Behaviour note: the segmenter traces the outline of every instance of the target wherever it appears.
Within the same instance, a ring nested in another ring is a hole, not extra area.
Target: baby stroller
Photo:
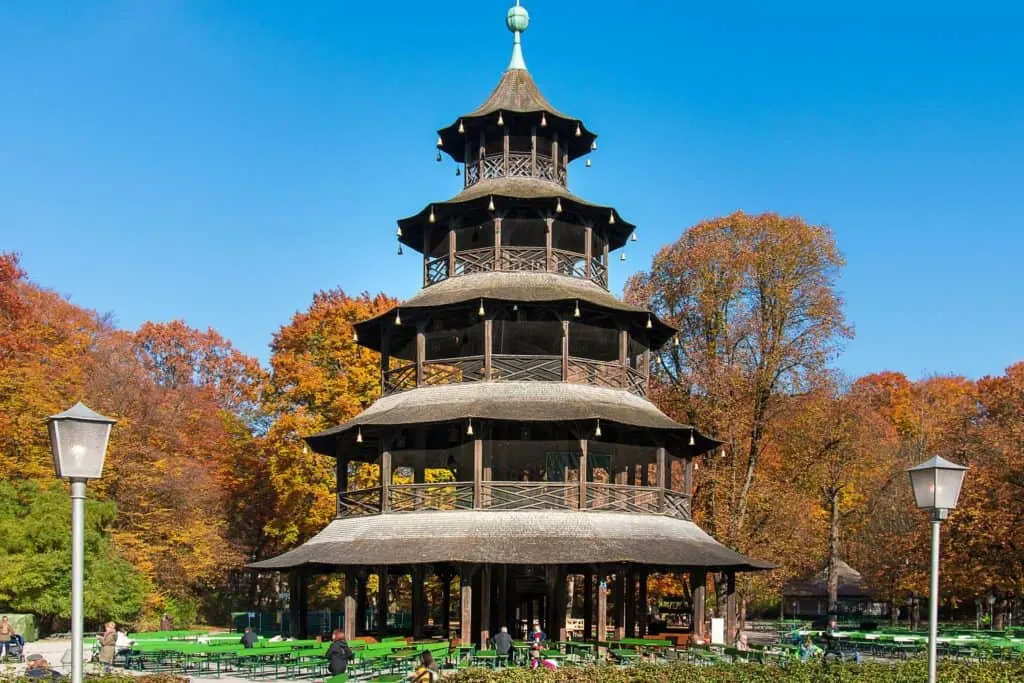
[[[13,658],[18,662],[25,662],[24,645],[24,638],[19,634],[13,634],[9,642],[7,650],[7,656]]]

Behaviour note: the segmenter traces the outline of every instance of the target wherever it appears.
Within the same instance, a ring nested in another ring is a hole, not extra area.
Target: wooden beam
[[[392,476],[392,461],[390,447],[390,443],[386,444],[382,443],[382,447],[380,455],[381,499],[381,512],[385,513],[390,511],[390,488]]]
[[[727,646],[733,646],[737,639],[738,634],[737,621],[737,616],[736,575],[734,570],[726,571],[726,593],[725,638]]]
[[[567,382],[569,373],[568,369],[569,349],[569,321],[567,318],[563,318],[562,323],[562,347],[561,352],[562,356],[561,373],[562,382]]]
[[[531,127],[531,177],[537,177],[537,127],[535,125]]]
[[[564,566],[556,566],[556,583],[554,597],[555,603],[554,607],[555,621],[555,626],[551,632],[558,633],[558,642],[566,642],[568,639],[566,625],[568,594],[568,579],[567,572]]]
[[[664,446],[658,446],[656,453],[656,486],[658,489],[658,511],[663,514],[666,509],[666,497],[665,493],[666,485],[666,471],[667,463],[666,450]]]
[[[470,175],[468,171],[471,161],[471,145],[468,134],[465,139],[465,158],[464,181],[464,188],[469,187],[470,181]]]
[[[416,343],[416,386],[420,387],[424,386],[425,344],[425,323],[421,323],[417,326]]]
[[[603,641],[607,639],[607,577],[603,571],[599,571],[598,581],[597,606],[597,613],[596,618],[597,630],[595,636],[595,641]]]
[[[451,621],[450,617],[451,611],[451,588],[452,574],[447,568],[442,571],[440,575],[442,591],[441,620],[441,625],[442,633],[445,639],[450,639],[451,635]]]
[[[483,470],[483,441],[478,432],[478,436],[473,440],[473,474],[474,496],[474,509],[481,509],[483,506],[482,492]]]
[[[342,503],[343,497],[348,488],[348,459],[339,452],[336,458],[336,480],[337,484],[336,491],[336,515],[340,516],[342,511]]]
[[[427,604],[426,603],[424,587],[425,574],[423,565],[414,565],[412,569],[411,579],[412,599],[412,635],[414,639],[421,640],[424,636],[424,630]]]
[[[449,230],[448,255],[448,278],[453,278],[456,274],[456,232],[454,227],[450,227]]]
[[[648,627],[648,612],[647,608],[648,592],[648,572],[645,570],[640,570],[638,574],[639,582],[637,608],[637,615],[638,637],[643,637],[647,635]]]
[[[546,229],[545,243],[546,253],[546,271],[551,273],[554,269],[553,246],[553,227],[554,219],[549,217],[545,219]]]
[[[502,229],[502,217],[496,217],[493,219],[494,239],[494,263],[493,270],[497,271],[501,270]]]
[[[552,138],[552,142],[551,157],[553,169],[554,179],[555,182],[559,182],[559,148],[558,133],[554,131]]]
[[[580,439],[580,450],[581,452],[579,464],[579,502],[578,509],[587,509],[587,488],[588,466],[588,439]]]
[[[423,284],[425,288],[429,283],[429,271],[430,249],[430,240],[433,232],[429,227],[424,230],[423,259]]]
[[[472,578],[472,573],[469,567],[464,566],[460,570],[460,640],[463,645],[467,645],[472,643],[472,603],[473,599]]]
[[[491,569],[490,565],[484,565],[481,571],[480,588],[481,593],[480,598],[480,619],[479,648],[487,648],[491,637],[490,629],[491,617]]]
[[[489,382],[492,378],[492,361],[493,339],[493,320],[489,315],[484,321],[484,380]]]
[[[626,569],[621,566],[616,569],[615,578],[615,602],[614,606],[615,622],[615,637],[619,640],[625,638],[626,628],[626,610],[627,606],[626,593]]]
[[[486,153],[486,142],[485,133],[482,128],[479,134],[478,176],[478,180],[484,180],[485,159]]]
[[[626,589],[625,600],[626,604],[625,617],[625,632],[626,636],[631,638],[636,636],[636,603],[637,573],[631,568],[626,574]]]
[[[509,177],[510,165],[510,134],[509,127],[506,125],[503,130],[503,174],[505,178]]]
[[[388,590],[389,578],[388,569],[385,565],[377,567],[378,583],[377,618],[378,624],[378,637],[382,640],[387,634],[388,598]]]
[[[585,276],[588,280],[592,279],[592,235],[593,231],[592,227],[588,226],[585,229],[585,243],[584,247],[585,263]]]
[[[583,640],[590,640],[593,638],[594,614],[594,576],[588,567],[584,575],[584,594],[583,599],[584,627]]]
[[[705,567],[691,569],[689,573],[693,606],[693,613],[692,617],[694,637],[702,643],[707,643],[707,637],[705,623],[706,571]]]
[[[619,329],[619,360],[622,370],[621,380],[623,389],[629,387],[628,378],[628,368],[629,364],[628,353],[628,348],[629,334],[627,329]]]
[[[354,571],[350,568],[345,571],[344,584],[344,630],[346,639],[351,639],[356,637],[358,609],[357,591],[358,587],[357,578]]]

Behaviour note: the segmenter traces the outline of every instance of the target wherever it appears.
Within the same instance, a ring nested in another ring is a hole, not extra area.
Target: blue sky
[[[195,327],[216,327],[240,348],[265,360],[272,332],[309,304],[314,291],[338,286],[408,297],[421,286],[416,255],[395,256],[394,221],[459,190],[452,163],[435,164],[434,132],[485,99],[507,63],[512,39],[502,23],[509,0],[386,3],[183,0],[114,0],[87,2],[11,0],[0,15],[0,249],[19,251],[32,279],[133,327],[146,320],[183,319]],[[614,262],[612,284],[617,293],[629,273],[649,265],[652,254],[700,219],[730,212],[771,210],[830,225],[848,262],[840,284],[857,335],[837,362],[851,376],[891,368],[918,377],[936,373],[995,374],[1024,357],[1024,286],[1019,265],[1024,247],[1024,12],[1017,3],[709,3],[530,0],[531,27],[524,37],[525,61],[553,105],[583,120],[602,137],[593,168],[573,167],[569,186],[582,197],[615,206],[640,228],[626,263]]]

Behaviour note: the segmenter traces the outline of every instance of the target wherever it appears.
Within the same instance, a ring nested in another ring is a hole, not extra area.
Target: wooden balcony
[[[600,257],[590,259],[590,266],[588,270],[587,254],[545,247],[502,246],[498,249],[490,247],[456,251],[449,255],[426,258],[424,268],[424,286],[433,285],[453,277],[486,272],[543,272],[590,280],[607,289],[608,284],[608,268]]]
[[[647,378],[642,371],[615,361],[600,361],[563,355],[522,355],[490,354],[423,361],[422,373],[417,372],[417,363],[410,363],[387,369],[383,374],[383,392],[384,396],[425,386],[485,381],[496,382],[565,382],[617,389],[624,389],[643,398],[647,396]],[[417,384],[418,374],[421,378]]]
[[[507,482],[480,481],[477,485],[472,482],[453,482],[389,485],[384,497],[380,486],[338,494],[337,517],[343,518],[386,513],[469,510],[573,510],[662,515],[685,520],[691,520],[690,497],[682,493],[656,487],[584,482]]]
[[[465,170],[465,187],[469,187],[483,180],[502,178],[532,178],[553,181],[565,186],[567,181],[566,168],[556,164],[550,156],[528,152],[510,151],[506,153],[488,154],[467,164]]]

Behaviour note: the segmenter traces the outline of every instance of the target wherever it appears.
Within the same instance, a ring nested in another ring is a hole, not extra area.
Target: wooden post
[[[433,231],[428,227],[424,232],[423,255],[423,282],[424,288],[430,284],[429,279],[430,242]]]
[[[337,483],[336,498],[336,516],[340,517],[343,510],[343,503],[344,497],[348,489],[348,459],[342,456],[340,452],[336,455],[336,479]]]
[[[508,568],[505,564],[501,565],[497,576],[493,577],[494,591],[497,595],[497,609],[496,616],[499,622],[497,627],[508,626],[508,609],[509,605],[508,594]]]
[[[484,321],[484,380],[489,382],[492,378],[492,363],[493,335],[493,318],[487,317]]]
[[[684,493],[686,497],[685,501],[686,513],[686,520],[692,519],[691,503],[693,488],[693,457],[691,456],[686,459],[684,478]]]
[[[551,160],[552,161],[554,181],[559,183],[559,144],[557,132],[554,132],[552,137]]]
[[[425,571],[422,565],[415,565],[412,570],[411,578],[412,600],[412,635],[415,640],[421,640],[424,635],[424,631],[426,611],[426,604],[424,588]]]
[[[392,476],[392,461],[391,457],[390,444],[382,447],[380,458],[381,498],[381,512],[386,513],[390,511],[390,488]]]
[[[689,574],[693,604],[693,633],[694,637],[704,643],[708,642],[705,629],[706,569],[702,567],[690,569]]]
[[[597,623],[597,631],[594,639],[598,641],[603,641],[607,640],[607,578],[603,571],[599,571],[599,578],[596,621]]]
[[[561,376],[563,382],[567,382],[569,378],[568,364],[569,354],[569,321],[567,318],[563,318],[562,323],[562,346],[561,351],[562,355]]]
[[[726,610],[725,637],[727,646],[733,646],[736,642],[738,634],[737,615],[736,577],[734,569],[726,572]]]
[[[493,219],[494,241],[494,265],[492,269],[494,271],[498,271],[503,270],[501,261],[502,257],[502,217],[496,217]]]
[[[615,636],[619,641],[625,637],[626,629],[626,610],[627,606],[626,595],[626,573],[625,568],[621,566],[617,568],[615,576],[615,603],[614,607],[615,619]]]
[[[578,509],[584,509],[588,508],[587,499],[588,456],[588,439],[580,439],[580,448],[581,452],[579,470],[579,500]]]
[[[357,577],[352,569],[346,569],[344,585],[345,589],[344,594],[344,630],[346,639],[351,639],[356,637],[358,609],[357,590]]]
[[[449,232],[448,255],[448,279],[456,276],[456,245],[457,243],[456,232],[454,228],[450,227]]]
[[[483,505],[483,440],[478,435],[473,442],[473,474],[474,496],[474,509],[482,509]]]
[[[626,574],[625,587],[626,585],[625,602],[626,606],[625,611],[625,631],[626,637],[635,637],[636,615],[636,592],[637,576],[635,571],[631,568]]]
[[[658,446],[656,453],[656,486],[658,489],[658,509],[659,513],[666,513],[666,496],[665,492],[666,484],[666,469],[667,465],[666,450],[663,446]]]
[[[592,227],[588,226],[585,229],[585,243],[584,247],[585,265],[585,279],[592,280]]]
[[[479,168],[478,175],[478,180],[484,180],[485,161],[486,153],[486,139],[484,130],[481,130],[479,134],[479,145],[478,168]]]
[[[471,568],[463,565],[460,569],[460,639],[462,644],[465,645],[472,643],[472,603],[473,597]]]
[[[510,141],[509,128],[506,124],[503,131],[503,176],[507,178],[510,176]]]
[[[588,567],[584,575],[584,596],[583,600],[584,622],[584,640],[589,640],[593,637],[592,633],[594,624],[593,614],[594,608],[594,576]]]
[[[546,257],[546,271],[551,273],[554,269],[553,244],[553,228],[554,218],[549,217],[545,219],[546,229],[545,241]]]
[[[378,636],[381,641],[387,634],[388,600],[388,589],[389,579],[388,568],[384,566],[377,567],[378,583],[377,618],[378,622]]]
[[[425,364],[425,323],[421,323],[417,326],[416,343],[416,386],[421,388],[424,384]]]
[[[628,388],[629,384],[628,379],[628,365],[629,367],[628,350],[629,334],[627,329],[619,329],[619,360],[621,367],[621,388]]]
[[[445,639],[450,639],[451,635],[451,622],[450,618],[451,610],[451,588],[452,574],[446,567],[440,574],[442,589],[442,605],[441,628]]]
[[[364,633],[366,632],[365,620],[367,612],[368,604],[367,575],[361,569],[360,572],[356,577],[357,587],[357,604],[356,627],[355,634]]]
[[[471,162],[471,144],[468,135],[465,140],[465,151],[464,188],[469,187],[470,183],[470,176],[468,169]]]
[[[638,621],[638,636],[642,638],[647,635],[648,629],[648,610],[647,606],[648,594],[648,572],[642,569],[639,573],[639,587],[637,604],[638,608],[637,623]]]
[[[385,386],[389,364],[390,346],[391,338],[394,332],[394,325],[381,327],[381,338],[380,369],[381,387]]]
[[[554,604],[555,626],[552,630],[553,633],[558,633],[558,642],[564,642],[568,640],[566,625],[568,594],[568,588],[567,584],[568,578],[566,570],[564,566],[560,566],[556,568],[556,583],[554,595],[555,605]]]
[[[480,591],[480,618],[479,647],[482,649],[487,647],[490,639],[491,605],[491,567],[488,565],[484,565],[481,570]]]
[[[290,636],[297,639],[306,639],[308,635],[308,577],[302,569],[296,569],[289,573],[289,610]]]
[[[531,127],[531,177],[537,177],[537,130],[536,125]]]

